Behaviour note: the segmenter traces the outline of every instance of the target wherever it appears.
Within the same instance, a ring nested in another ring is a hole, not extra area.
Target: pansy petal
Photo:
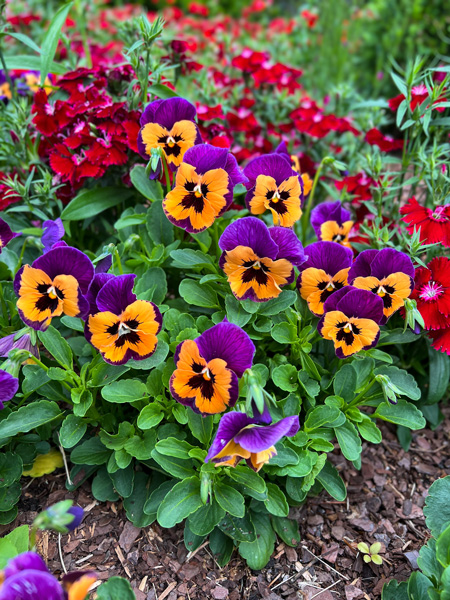
[[[14,397],[17,392],[19,385],[18,379],[14,377],[9,373],[0,369],[0,409],[4,409],[4,402],[10,401]]]
[[[108,311],[118,315],[122,313],[126,308],[136,300],[136,296],[132,291],[136,275],[132,274],[128,274],[126,275],[120,275],[113,278],[106,282],[99,292],[96,301],[98,310],[103,312]]]
[[[64,600],[65,597],[63,589],[55,577],[47,572],[29,569],[20,572],[5,580],[0,589],[0,600]]]
[[[371,264],[374,259],[377,255],[379,251],[375,249],[369,249],[365,250],[358,255],[350,269],[348,279],[350,284],[358,277],[366,277],[371,275]]]
[[[112,264],[112,256],[111,254],[107,254],[106,256],[95,263],[95,272],[96,274],[105,273],[111,268]]]
[[[294,175],[297,175],[285,158],[281,154],[273,153],[257,157],[251,160],[244,169],[244,175],[248,178],[247,189],[254,187],[258,175],[264,175],[273,177],[276,181],[277,185],[279,185],[286,179]]]
[[[269,232],[271,237],[278,246],[279,250],[276,258],[279,259],[283,258],[286,259],[294,265],[298,266],[304,262],[307,258],[305,255],[304,249],[302,244],[293,230],[283,227],[270,227]]]
[[[204,143],[206,144],[197,145],[192,147],[187,150],[182,161],[193,166],[198,174],[203,174],[210,170],[219,168],[224,169],[227,161],[227,157],[229,153],[228,149],[220,148]]]
[[[20,233],[14,233],[6,222],[2,219],[0,219],[0,254],[3,247],[7,244],[14,238],[21,235]]]
[[[384,278],[393,273],[402,272],[414,279],[415,274],[415,270],[411,260],[406,254],[392,248],[384,248],[378,252],[371,262],[371,275],[380,279]]]
[[[20,572],[26,570],[30,570],[41,571],[47,573],[49,572],[45,562],[37,553],[29,551],[22,553],[8,561],[8,563],[4,570],[4,577],[7,579]]]
[[[68,275],[72,275],[78,282],[81,290],[85,295],[94,276],[94,268],[92,263],[88,257],[82,252],[74,248],[67,246],[56,245],[45,254],[37,258],[33,263],[33,268],[42,270],[52,279],[61,274]]]
[[[228,412],[221,417],[216,435],[205,459],[206,462],[221,452],[226,445],[244,428],[254,421],[244,413],[240,412]]]
[[[346,221],[350,220],[351,215],[349,211],[343,208],[339,200],[335,202],[325,202],[320,204],[313,209],[311,213],[311,224],[318,238],[320,238],[321,229],[321,225],[327,221],[336,221],[340,226]]]
[[[164,100],[160,102],[155,111],[153,121],[156,122],[170,130],[176,122],[184,120],[194,121],[196,116],[196,110],[195,106],[183,98],[177,97],[173,97]]]
[[[334,276],[338,271],[351,266],[353,257],[351,249],[345,247],[335,242],[321,241],[309,245],[304,249],[305,253],[309,258],[299,266],[300,272],[310,267],[321,269],[329,275]]]
[[[227,368],[232,369],[240,379],[246,369],[251,368],[253,359],[255,352],[255,347],[248,334],[236,325],[225,320],[218,324],[207,330],[199,337],[195,341],[199,349],[201,356],[208,362],[216,358],[222,358],[227,364]]]
[[[264,451],[277,444],[285,436],[291,437],[297,433],[300,427],[298,416],[289,416],[273,424],[264,426],[248,426],[241,430],[238,434],[234,436],[234,441],[242,447],[252,453],[256,453]]]
[[[60,217],[55,220],[48,220],[43,222],[43,229],[44,229],[41,240],[44,246],[44,253],[48,252],[53,246],[56,242],[60,241],[65,234],[64,226]]]
[[[96,273],[92,281],[88,291],[86,295],[86,299],[89,303],[89,314],[95,314],[98,310],[96,302],[98,294],[102,287],[110,280],[116,277],[112,274],[104,273]]]
[[[146,124],[151,122],[155,122],[156,109],[160,106],[163,101],[162,99],[158,99],[148,104],[140,118],[140,124],[142,127]]]
[[[278,246],[272,238],[269,230],[264,222],[254,217],[246,217],[237,220],[227,226],[219,240],[219,246],[222,251],[230,251],[239,246],[251,247],[259,257],[267,257],[275,261],[279,250]]]
[[[383,300],[378,296],[367,290],[353,289],[339,299],[337,306],[337,310],[341,311],[348,317],[352,317],[370,319],[378,323],[382,320],[384,307]]]

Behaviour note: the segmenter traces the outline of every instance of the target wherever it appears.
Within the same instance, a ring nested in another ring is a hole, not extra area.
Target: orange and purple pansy
[[[14,233],[6,222],[2,219],[0,219],[0,254],[3,248],[14,238],[21,235],[20,233]]]
[[[383,317],[383,303],[381,298],[365,290],[348,286],[331,295],[325,303],[325,313],[321,318],[318,325],[318,330],[323,338],[334,342],[336,355],[342,360],[362,350],[368,350],[377,344],[380,333],[379,325]]]
[[[292,282],[294,278],[294,266],[299,267],[306,259],[302,245],[293,231],[282,227],[267,227],[264,222],[254,217],[248,217],[239,219],[227,226],[219,240],[219,247],[223,251],[219,263],[227,276],[232,292],[238,300],[250,299],[257,302],[263,302],[277,297],[281,292],[283,286]]]
[[[321,203],[312,210],[311,215],[311,224],[319,241],[330,241],[338,243],[351,249],[349,238],[349,234],[354,223],[351,219],[351,215],[349,211],[343,208],[339,200],[338,201]]]
[[[299,268],[300,274],[296,283],[302,298],[307,301],[309,309],[317,316],[321,316],[324,312],[324,303],[331,295],[348,284],[347,278],[353,255],[351,250],[335,242],[322,241],[311,244],[305,248],[308,258]]]
[[[262,423],[259,418],[252,418],[241,412],[229,412],[222,417],[214,440],[205,459],[205,462],[212,461],[217,466],[225,466],[236,467],[241,460],[245,460],[250,468],[257,472],[277,454],[275,446],[284,436],[293,437],[299,430],[299,416],[286,417],[275,423],[271,424]]]
[[[303,181],[300,175],[293,170],[285,156],[279,153],[273,153],[252,159],[244,169],[244,174],[248,179],[246,186],[248,191],[245,198],[247,206],[251,213],[255,215],[260,215],[268,211],[272,212],[273,224],[291,228],[300,218],[302,214],[303,192]]]
[[[152,101],[145,109],[140,120],[141,127],[137,143],[139,152],[143,158],[150,160],[152,149],[161,148],[168,165],[173,170],[179,167],[187,150],[202,141],[198,127],[195,121],[196,115],[196,108],[184,98],[175,97],[170,99]],[[150,174],[151,180],[159,177],[161,170],[161,164],[159,161],[157,169]]]
[[[176,368],[170,380],[170,390],[173,397],[182,404],[191,408],[196,412],[205,415],[222,413],[229,407],[235,406],[239,393],[238,379],[242,377],[245,370],[251,368],[255,350],[255,346],[247,334],[239,327],[225,320],[207,330],[194,340],[187,340],[178,345],[174,358]]]
[[[98,578],[94,571],[84,571],[68,573],[63,577],[62,584],[49,572],[45,563],[39,555],[33,552],[24,552],[9,561],[1,574],[0,593],[0,600],[85,600],[89,590]]]
[[[86,338],[102,355],[104,360],[110,364],[119,365],[126,363],[129,359],[142,360],[151,356],[156,349],[158,341],[157,336],[161,328],[162,322],[161,314],[156,305],[151,302],[143,300],[138,300],[133,291],[135,275],[131,274],[116,276],[108,274],[97,274],[94,279],[95,291],[91,289],[88,298],[90,305],[90,312],[85,329]]]
[[[35,260],[31,266],[27,264],[17,272],[14,283],[14,290],[18,297],[17,307],[21,318],[26,324],[37,330],[45,330],[50,324],[53,317],[64,315],[84,318],[87,314],[89,306],[85,296],[94,275],[94,268],[89,258],[79,250],[68,246],[63,242],[58,242],[46,253]]]
[[[396,311],[404,306],[404,302],[410,295],[414,288],[415,270],[411,260],[406,254],[392,248],[386,248],[381,250],[371,249],[361,252],[356,259],[349,272],[348,279],[350,284],[357,288],[367,290],[377,295],[383,300],[384,308],[384,317],[381,324],[385,324]]]
[[[201,144],[187,150],[177,172],[174,189],[168,193],[163,203],[164,212],[170,221],[176,226],[184,229],[190,233],[199,233],[212,225],[217,217],[221,216],[229,207],[233,200],[233,190],[236,185],[247,181],[240,170],[234,157],[227,149],[214,147],[208,144]]]

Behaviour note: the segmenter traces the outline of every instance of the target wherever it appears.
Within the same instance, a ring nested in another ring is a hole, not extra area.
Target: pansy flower
[[[313,182],[311,178],[308,173],[301,173],[301,168],[300,161],[298,156],[289,154],[286,144],[283,140],[275,149],[275,153],[279,154],[285,158],[289,163],[293,170],[300,174],[303,182],[303,196],[306,197],[310,192],[312,188]]]
[[[303,246],[292,230],[279,227],[268,228],[262,221],[254,217],[247,217],[238,220],[227,226],[219,240],[219,247],[223,252],[219,261],[220,266],[226,274],[233,294],[240,300],[249,299],[258,302],[267,301],[280,295],[282,286],[292,282],[294,278],[294,266],[299,267],[305,260]]]
[[[89,258],[77,249],[68,246],[63,242],[57,242],[52,249],[34,261],[32,265],[26,265],[20,269],[16,275],[14,283],[14,290],[19,298],[17,305],[20,317],[28,325],[38,330],[45,330],[50,324],[53,317],[64,315],[84,318],[88,311],[88,303],[84,297],[94,275],[94,268]]]
[[[260,215],[269,210],[272,214],[274,225],[280,225],[284,227],[292,227],[300,218],[302,214],[303,192],[303,182],[301,176],[293,170],[286,158],[280,154],[274,153],[252,159],[244,169],[244,174],[248,179],[246,186],[248,190],[245,200],[248,208],[253,215]]]
[[[159,309],[151,302],[137,299],[133,291],[135,275],[129,274],[115,277],[107,274],[98,274],[95,279],[104,278],[105,283],[100,288],[95,298],[96,312],[92,314],[93,295],[88,295],[91,305],[90,314],[86,323],[85,334],[88,340],[102,355],[106,362],[118,365],[126,363],[129,359],[142,360],[152,355],[156,349],[158,340],[157,335],[161,329],[162,319]]]
[[[424,320],[425,328],[429,330],[434,330],[448,328],[450,325],[450,259],[446,257],[436,257],[426,267],[418,267],[415,272],[415,287],[410,297],[416,301],[417,307]]]
[[[239,327],[225,320],[207,330],[195,340],[186,340],[177,347],[174,358],[176,368],[170,380],[170,390],[173,397],[182,404],[191,408],[196,412],[204,415],[222,413],[229,407],[234,406],[238,398],[239,392],[238,380],[243,374],[246,369],[251,368],[255,349],[254,345],[247,334]]]
[[[322,337],[334,342],[336,355],[342,360],[362,350],[368,350],[377,344],[380,333],[379,324],[383,317],[383,303],[380,297],[365,290],[358,289],[351,286],[347,286],[329,297],[325,304],[325,313],[321,318],[318,325],[318,330]]]
[[[227,149],[214,147],[208,144],[202,144],[188,149],[176,174],[175,187],[166,197],[163,203],[164,212],[170,221],[175,225],[191,233],[199,233],[212,225],[217,217],[223,214],[229,207],[233,200],[233,190],[236,185],[247,181],[241,172],[234,157]]]
[[[17,378],[12,376],[11,374],[3,370],[0,370],[0,410],[4,408],[4,403],[11,400],[14,397],[18,390],[19,382]]]
[[[311,224],[319,240],[336,242],[351,249],[349,239],[349,235],[353,225],[350,212],[342,207],[341,202],[339,201],[321,203],[312,210],[311,215]]]
[[[409,297],[414,287],[415,270],[411,260],[406,254],[391,248],[386,248],[381,250],[369,249],[360,253],[349,271],[348,282],[356,288],[368,290],[382,298],[384,306],[384,313],[383,324],[400,308],[404,306],[404,300]]]
[[[403,215],[403,221],[408,225],[406,229],[411,235],[415,229],[420,231],[420,241],[428,244],[441,243],[446,247],[450,247],[450,205],[443,205],[437,206],[433,209],[427,208],[419,204],[414,196],[409,199],[405,205],[400,208],[400,214]]]
[[[3,248],[13,239],[22,234],[18,233],[14,233],[6,222],[2,219],[0,219],[0,254]]]
[[[201,137],[195,120],[196,114],[195,106],[183,98],[176,97],[152,102],[145,108],[140,120],[141,127],[138,137],[138,148],[140,155],[149,160],[151,156],[152,149],[161,148],[163,152],[168,165],[174,169],[180,165],[187,150],[196,144],[201,143]],[[157,170],[152,173],[151,178],[158,178],[161,168],[160,163]]]
[[[217,433],[204,462],[212,461],[217,466],[228,466],[235,467],[241,460],[245,460],[250,468],[257,472],[277,454],[275,446],[284,436],[293,437],[299,430],[299,416],[286,417],[273,424],[263,424],[259,419],[248,417],[245,413],[237,412],[229,412],[221,417]]]
[[[348,284],[348,272],[351,265],[353,255],[351,250],[335,242],[325,241],[320,241],[307,246],[306,251],[308,258],[301,266],[297,284],[301,297],[307,301],[310,311],[317,316],[323,315],[325,301],[335,292]]]

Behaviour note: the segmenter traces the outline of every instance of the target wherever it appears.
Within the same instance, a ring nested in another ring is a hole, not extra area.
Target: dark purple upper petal
[[[9,560],[7,565],[4,570],[5,580],[20,572],[26,570],[31,570],[40,571],[48,573],[48,569],[44,560],[36,552],[27,551]]]
[[[241,430],[238,434],[234,436],[234,441],[242,447],[250,452],[255,453],[261,452],[268,449],[278,443],[282,438],[286,436],[290,437],[295,435],[299,431],[300,425],[298,416],[291,416],[280,420],[276,423],[269,425],[259,425],[249,426]]]
[[[148,123],[155,122],[155,117],[157,109],[163,101],[162,99],[158,99],[148,104],[140,118],[140,123],[141,127]]]
[[[67,246],[56,245],[45,254],[39,257],[33,262],[32,267],[43,271],[52,279],[61,274],[67,275],[71,275],[77,279],[80,288],[83,294],[86,293],[94,276],[94,268],[89,258],[82,252],[74,248]],[[19,273],[16,275],[16,279]]]
[[[0,600],[64,600],[65,596],[63,589],[55,577],[47,572],[32,570],[24,570],[6,579],[0,589]]]
[[[288,228],[276,226],[268,228],[271,237],[279,248],[276,259],[285,259],[292,263],[293,265],[298,266],[306,260],[304,249],[302,244],[293,230]]]
[[[17,333],[13,333],[0,339],[0,357],[5,358],[7,357],[9,352],[14,346],[14,338],[16,334]]]
[[[400,272],[404,273],[414,280],[415,270],[412,262],[409,256],[404,253],[392,248],[386,248],[379,251],[373,259],[371,263],[371,275],[380,279],[384,278],[393,273]]]
[[[98,312],[96,301],[99,292],[102,288],[107,282],[116,277],[112,274],[104,273],[96,273],[92,281],[88,291],[86,295],[86,299],[89,303],[89,314],[93,315]]]
[[[318,238],[320,239],[321,231],[321,225],[328,221],[334,221],[341,225],[346,221],[351,220],[351,213],[342,207],[341,203],[339,200],[335,202],[325,202],[320,204],[313,209],[311,213],[311,224]]]
[[[377,295],[367,290],[354,289],[349,292],[340,298],[336,306],[336,310],[341,311],[348,317],[365,318],[370,319],[379,324],[383,317],[384,304],[382,299]]]
[[[324,304],[324,313],[332,311],[338,310],[337,305],[339,301],[347,294],[350,292],[359,289],[352,286],[346,286],[332,293],[327,299]]]
[[[206,143],[194,146],[188,149],[185,153],[182,161],[193,166],[194,166],[198,174],[203,174],[210,170],[219,168],[224,169],[227,161],[227,157],[229,153],[228,149],[216,147]]]
[[[119,315],[131,304],[136,300],[136,296],[133,292],[134,281],[137,276],[133,274],[121,275],[109,279],[103,286],[98,293],[96,302],[98,310],[102,312],[109,311],[117,315]]]
[[[356,277],[367,277],[372,274],[371,269],[371,264],[372,262],[379,252],[379,250],[373,249],[369,249],[363,251],[358,255],[349,271],[348,282],[352,283]]]
[[[22,234],[19,233],[14,233],[6,222],[2,219],[0,219],[0,254],[3,247],[7,244],[14,238]]]
[[[254,422],[254,420],[249,417],[244,413],[240,412],[228,412],[221,417],[216,435],[205,459],[205,463],[214,457],[245,427]]]
[[[285,180],[292,176],[298,175],[287,162],[285,157],[280,154],[274,153],[257,157],[251,160],[244,169],[244,174],[248,179],[246,186],[249,190],[255,186],[258,175],[264,175],[273,177],[276,181],[277,185],[279,185]]]
[[[184,120],[195,121],[196,115],[196,110],[195,106],[183,98],[178,97],[174,97],[161,101],[156,108],[153,121],[170,130],[176,122]]]
[[[111,268],[112,264],[112,256],[113,255],[109,254],[95,263],[95,272],[96,274],[105,273]]]
[[[41,240],[44,246],[44,253],[48,252],[56,242],[60,241],[65,234],[64,226],[61,219],[57,218],[56,220],[50,220],[44,221],[43,226],[44,229]]]
[[[340,270],[351,266],[353,255],[351,249],[345,247],[335,242],[324,241],[320,241],[309,245],[305,248],[305,252],[308,257],[306,261],[299,267],[301,271],[311,267],[318,269],[323,269],[329,275],[333,276]]]
[[[0,409],[4,409],[4,403],[11,400],[17,392],[19,385],[19,380],[6,371],[0,370]]]
[[[253,359],[255,352],[255,347],[248,334],[236,325],[225,320],[207,330],[195,340],[201,355],[208,362],[215,358],[222,358],[227,364],[227,368],[235,372],[238,377],[241,377],[246,369],[251,368]]]
[[[250,247],[260,258],[267,257],[273,260],[277,259],[278,250],[278,246],[271,237],[269,229],[264,222],[254,217],[245,217],[237,220],[227,226],[219,240],[219,246],[222,251],[230,251],[240,245]]]

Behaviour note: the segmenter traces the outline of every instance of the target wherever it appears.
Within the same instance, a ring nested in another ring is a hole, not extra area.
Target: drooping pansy
[[[170,99],[152,101],[145,109],[140,120],[141,127],[137,143],[139,152],[145,159],[150,160],[152,149],[161,148],[163,152],[168,165],[173,169],[179,167],[187,150],[193,146],[201,143],[201,136],[195,120],[196,116],[196,108],[184,98],[175,97]],[[162,170],[159,162],[157,169],[151,173],[150,178],[157,178]]]
[[[297,282],[297,286],[301,295],[307,302],[312,313],[318,316],[323,314],[325,301],[334,293],[348,284],[347,278],[353,255],[351,250],[335,242],[321,241],[308,245],[305,249],[308,258],[300,267],[300,274]]]
[[[381,250],[371,249],[359,253],[348,274],[348,280],[350,284],[357,288],[370,291],[382,298],[384,305],[384,317],[381,324],[385,324],[392,314],[404,305],[404,300],[409,297],[414,287],[415,270],[411,260],[406,254],[391,248],[385,248]]]
[[[351,248],[348,237],[354,222],[352,221],[350,212],[342,207],[341,201],[321,203],[312,210],[311,215],[311,224],[319,241],[330,241],[338,243],[346,247]]]
[[[94,274],[94,268],[91,261],[85,254],[74,248],[68,246],[63,242],[58,242],[45,254],[36,259],[31,265],[26,265],[20,269],[16,275],[14,283],[14,290],[19,298],[17,305],[20,317],[28,325],[37,330],[45,330],[50,324],[53,317],[64,315],[84,318],[88,311],[88,302],[84,299]]]
[[[18,332],[13,333],[0,339],[0,358],[7,358],[10,351],[14,349],[21,349],[26,350],[31,353],[37,358],[39,358],[39,350],[36,345],[32,344],[30,334],[26,332],[26,327]]]
[[[283,140],[275,149],[275,153],[279,154],[288,160],[289,163],[293,170],[300,174],[303,182],[303,196],[306,197],[310,192],[312,188],[313,182],[308,173],[301,173],[301,167],[299,157],[296,155],[289,154],[286,144]]]
[[[302,214],[303,192],[303,181],[300,175],[294,171],[284,156],[274,153],[252,159],[244,169],[244,174],[248,179],[246,186],[248,190],[245,200],[248,208],[253,215],[260,215],[269,210],[272,214],[274,225],[279,225],[285,227],[292,227],[300,218]]]
[[[245,183],[246,179],[240,170],[234,157],[227,149],[214,147],[208,144],[201,144],[187,150],[177,172],[174,189],[168,194],[163,203],[164,212],[170,221],[175,225],[191,233],[199,233],[212,225],[215,219],[224,213],[233,201],[233,188],[239,183]]]
[[[383,317],[383,303],[381,298],[366,290],[359,289],[348,286],[331,295],[325,302],[325,312],[318,323],[318,330],[322,337],[334,342],[336,355],[342,360],[362,350],[368,350],[377,344],[380,333],[379,325]]]
[[[240,300],[249,299],[258,302],[266,301],[276,297],[281,293],[282,286],[291,283],[294,278],[294,266],[298,267],[306,260],[302,244],[292,230],[281,227],[267,227],[264,222],[254,217],[247,217],[239,219],[227,226],[219,240],[219,247],[223,251],[220,259],[219,264],[226,274],[233,294]]]
[[[91,306],[85,329],[86,338],[102,355],[104,360],[108,363],[118,365],[126,363],[129,359],[142,360],[152,355],[156,349],[158,340],[157,335],[161,329],[162,321],[161,313],[155,304],[149,301],[139,300],[133,292],[134,280],[136,276],[131,274],[126,275],[114,276],[107,274],[97,274],[94,280],[99,287],[97,295],[92,292],[88,296]],[[104,284],[100,285],[100,278],[103,278]]]
[[[217,466],[228,466],[235,467],[241,460],[245,460],[250,468],[257,472],[277,453],[275,446],[284,436],[293,437],[299,430],[299,416],[286,417],[275,423],[271,424],[262,423],[258,418],[251,418],[244,413],[238,412],[229,412],[221,417],[217,433],[204,462],[212,461]]]
[[[13,239],[22,234],[18,233],[14,233],[6,222],[2,219],[0,219],[0,254],[3,248]]]
[[[173,397],[182,404],[191,408],[196,412],[204,415],[221,413],[236,403],[239,394],[238,381],[246,369],[251,368],[255,350],[255,346],[247,334],[239,327],[225,320],[206,331],[194,340],[186,340],[177,347],[174,358],[176,368],[170,380],[170,390]]]
[[[0,370],[0,410],[4,408],[4,403],[12,399],[18,391],[19,383],[18,379],[9,373],[3,370]]]

